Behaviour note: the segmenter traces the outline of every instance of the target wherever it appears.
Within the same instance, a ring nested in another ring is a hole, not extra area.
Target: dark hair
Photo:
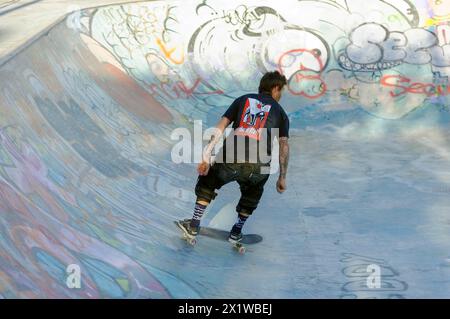
[[[287,85],[287,80],[285,76],[279,73],[281,72],[277,71],[274,71],[272,72],[268,72],[261,78],[259,88],[259,93],[267,93],[271,94],[273,88],[278,87],[281,89],[286,85]]]

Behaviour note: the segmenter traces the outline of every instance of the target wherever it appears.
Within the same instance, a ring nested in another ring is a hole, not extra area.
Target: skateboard
[[[218,240],[229,242],[231,243],[233,248],[237,250],[240,254],[244,254],[246,251],[246,245],[250,245],[258,243],[263,240],[262,236],[255,234],[244,234],[242,240],[238,242],[232,241],[229,240],[229,231],[208,227],[200,227],[199,235],[211,238]],[[197,238],[190,235],[183,231],[179,223],[182,221],[175,221],[175,224],[181,229],[183,233],[181,238],[191,245],[195,246],[197,242]]]

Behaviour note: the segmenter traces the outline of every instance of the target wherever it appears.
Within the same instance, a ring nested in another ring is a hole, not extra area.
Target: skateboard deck
[[[223,241],[230,242],[235,249],[237,249],[241,254],[245,253],[246,249],[244,245],[250,245],[258,243],[263,240],[262,236],[255,234],[245,234],[240,242],[231,242],[228,239],[229,235],[229,231],[208,227],[200,227],[199,235]],[[192,246],[196,245],[197,242],[195,237],[191,237],[184,232],[182,238],[186,241]],[[174,221],[175,224],[181,229],[179,225],[179,221]]]
[[[228,243],[229,231],[222,230],[214,228],[206,227],[201,227],[200,230],[199,235],[201,235],[215,239],[220,240],[227,241]],[[239,242],[243,244],[250,245],[255,244],[260,242],[263,240],[262,236],[255,234],[243,234],[243,239]]]

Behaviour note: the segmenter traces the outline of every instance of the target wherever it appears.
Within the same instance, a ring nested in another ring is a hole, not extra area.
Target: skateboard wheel
[[[240,254],[244,254],[246,250],[245,247],[241,246],[242,247],[238,247],[238,251]]]
[[[188,241],[190,245],[194,246],[195,244],[196,246],[197,240],[194,238],[190,238],[192,239],[188,239],[190,240]]]

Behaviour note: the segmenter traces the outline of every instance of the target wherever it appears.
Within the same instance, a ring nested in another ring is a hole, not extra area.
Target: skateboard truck
[[[229,239],[228,241],[232,244],[233,248],[237,250],[240,254],[244,254],[246,251],[246,247],[240,242]]]
[[[197,239],[195,237],[191,237],[187,235],[184,232],[183,234],[183,239],[192,246],[195,246],[197,243]]]

